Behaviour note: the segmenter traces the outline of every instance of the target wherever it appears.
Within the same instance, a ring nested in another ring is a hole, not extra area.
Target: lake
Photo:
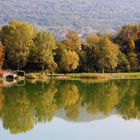
[[[140,136],[140,80],[113,80],[109,81],[105,80],[96,80],[82,79],[80,80],[59,80],[37,81],[33,80],[29,81],[23,81],[16,83],[11,86],[6,87],[1,84],[0,95],[0,140],[59,140],[133,140],[139,140]]]

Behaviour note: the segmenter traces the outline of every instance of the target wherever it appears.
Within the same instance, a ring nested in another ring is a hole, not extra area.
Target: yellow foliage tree
[[[60,68],[63,70],[61,71],[68,72],[75,70],[78,66],[79,64],[79,58],[76,52],[75,51],[65,50],[64,50],[61,57],[60,64]]]

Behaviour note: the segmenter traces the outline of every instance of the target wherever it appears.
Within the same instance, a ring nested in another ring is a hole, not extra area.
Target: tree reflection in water
[[[10,132],[15,134],[29,131],[29,130],[33,129],[35,124],[50,121],[54,118],[59,111],[62,110],[65,112],[65,118],[71,121],[77,121],[80,115],[82,118],[82,108],[84,108],[87,114],[96,115],[101,112],[106,116],[110,115],[115,109],[117,114],[122,116],[125,119],[140,119],[140,80],[125,80],[103,81],[98,82],[93,80],[67,80],[55,81],[51,80],[47,82],[31,81],[26,81],[26,85],[22,87],[14,86],[7,88],[0,89],[0,117],[3,123],[3,127],[10,130]],[[60,113],[59,117],[63,117]]]

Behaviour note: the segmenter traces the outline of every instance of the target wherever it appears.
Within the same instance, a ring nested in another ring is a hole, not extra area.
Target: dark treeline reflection
[[[65,114],[66,119],[68,119],[72,121],[76,121],[82,113],[82,109],[84,108],[88,114],[95,116],[99,113],[105,114],[103,116],[107,116],[114,112],[121,116],[125,119],[140,119],[140,80],[127,80],[105,81],[104,82],[89,80],[77,80],[71,81],[73,80],[51,81],[53,80],[43,83],[44,82],[26,81],[25,86],[17,86],[17,85],[8,88],[0,89],[0,119],[2,120],[4,129],[8,129],[12,133],[17,133],[26,132],[33,129],[34,125],[42,122],[51,121],[58,112],[63,110]],[[61,113],[59,113],[59,117],[61,117]]]

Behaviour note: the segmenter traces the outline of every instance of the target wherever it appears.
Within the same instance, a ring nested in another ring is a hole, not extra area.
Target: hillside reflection
[[[87,115],[86,120],[87,121],[89,120],[88,115],[98,118],[98,114],[102,113],[104,118],[114,113],[119,115],[126,119],[140,119],[140,80],[123,80],[109,81],[99,82],[86,80],[66,81],[65,80],[59,81],[49,81],[45,82],[33,81],[26,81],[25,86],[17,86],[17,85],[7,88],[0,89],[0,119],[2,120],[4,128],[9,130],[10,132],[15,134],[19,133],[26,132],[34,128],[37,123],[41,123],[49,121],[52,121],[55,116],[71,121],[78,122],[80,116],[80,121],[82,121],[82,114],[85,109]],[[92,118],[89,119],[92,120]]]

